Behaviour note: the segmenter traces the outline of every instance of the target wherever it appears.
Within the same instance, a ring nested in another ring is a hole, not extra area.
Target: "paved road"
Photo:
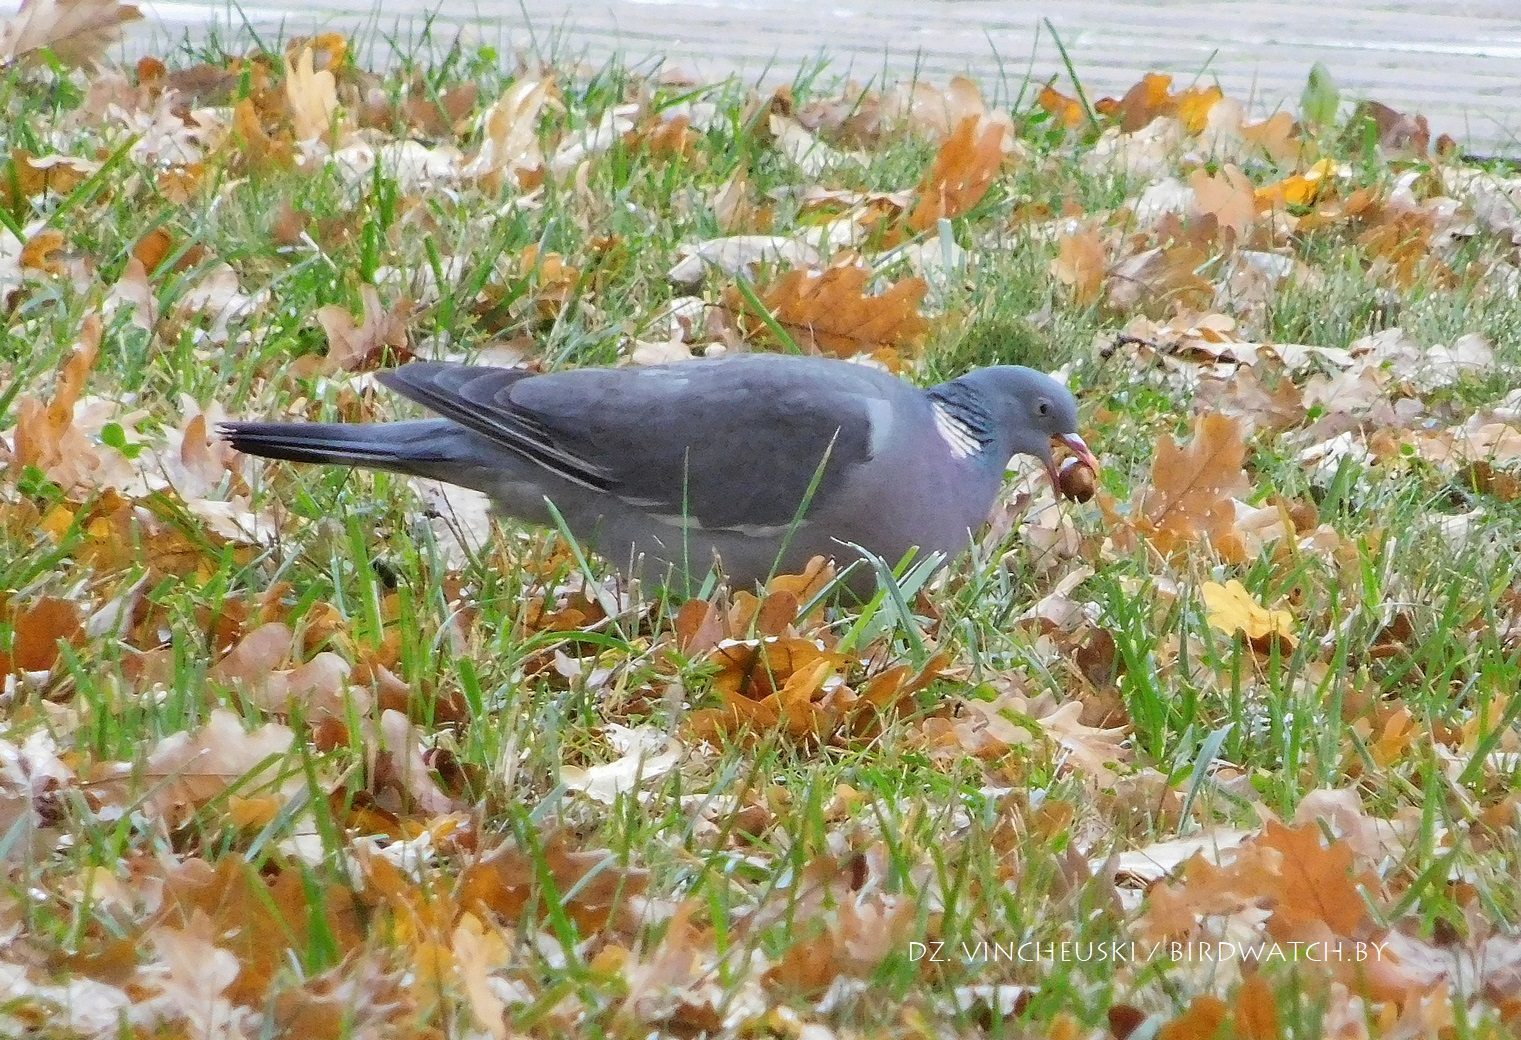
[[[1045,0],[1037,3],[1020,0],[472,0],[452,6],[435,0],[388,0],[377,14],[376,0],[325,0],[319,9],[269,0],[244,0],[240,9],[261,29],[284,21],[289,29],[366,26],[406,38],[415,33],[427,9],[443,11],[434,32],[459,25],[476,38],[514,48],[536,47],[599,61],[617,51],[636,61],[658,60],[705,76],[736,72],[769,82],[790,79],[801,65],[826,54],[833,68],[858,77],[920,73],[937,81],[967,71],[1007,96],[1017,92],[1027,73],[1040,82],[1064,69],[1043,19],[1049,18],[1091,95],[1119,94],[1149,68],[1218,81],[1228,95],[1251,100],[1259,110],[1295,103],[1311,64],[1323,61],[1346,92],[1428,115],[1434,129],[1479,147],[1521,153],[1521,0]],[[158,32],[201,31],[211,16],[226,24],[227,8],[148,0],[142,4]]]

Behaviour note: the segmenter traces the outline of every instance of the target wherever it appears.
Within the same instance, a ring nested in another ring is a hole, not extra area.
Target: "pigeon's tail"
[[[306,463],[322,463],[382,469],[412,475],[435,477],[454,472],[468,463],[468,446],[461,428],[447,420],[435,419],[373,424],[327,423],[226,422],[219,425],[219,433],[238,451],[267,458]]]

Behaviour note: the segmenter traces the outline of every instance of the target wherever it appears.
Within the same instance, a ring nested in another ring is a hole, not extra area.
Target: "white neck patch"
[[[954,416],[937,401],[932,404],[932,412],[936,428],[949,447],[954,457],[961,459],[968,458],[980,453],[984,447],[982,440],[962,421]]]

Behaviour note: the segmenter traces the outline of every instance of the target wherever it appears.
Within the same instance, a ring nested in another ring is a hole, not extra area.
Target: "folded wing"
[[[775,355],[743,355],[738,357],[640,368],[586,369],[534,376],[522,370],[414,363],[380,375],[390,388],[574,484],[614,495],[631,505],[676,522],[694,522],[709,530],[783,526],[791,522],[816,478],[810,511],[824,505],[854,467],[867,462],[892,418],[892,398],[907,386],[880,372]]]

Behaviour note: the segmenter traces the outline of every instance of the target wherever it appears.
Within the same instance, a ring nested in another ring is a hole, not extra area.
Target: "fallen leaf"
[[[547,164],[548,171],[556,177],[561,177],[575,170],[588,160],[606,152],[635,126],[634,118],[640,109],[637,104],[613,105],[605,110],[597,123],[565,139],[549,158]]]
[[[60,154],[34,156],[24,148],[14,147],[10,150],[10,161],[0,175],[0,198],[15,211],[21,200],[28,200],[51,194],[65,197],[99,169],[99,163]]]
[[[1135,133],[1161,117],[1175,117],[1189,134],[1198,134],[1204,129],[1209,112],[1224,96],[1218,86],[1187,88],[1176,94],[1171,92],[1172,76],[1159,73],[1148,73],[1118,101],[1106,98],[1095,104],[1095,110],[1106,116],[1117,117],[1121,133]]]
[[[667,277],[674,285],[695,289],[710,266],[731,276],[748,273],[753,266],[764,263],[781,263],[800,268],[818,266],[821,262],[820,250],[802,238],[766,235],[737,235],[683,245],[680,249],[681,258],[669,271]]]
[[[792,270],[768,286],[758,288],[758,296],[775,321],[806,351],[842,358],[874,353],[886,348],[915,349],[921,344],[929,326],[918,310],[928,288],[924,278],[916,276],[901,280],[875,296],[866,294],[869,271],[851,263],[822,271]],[[746,315],[751,321],[754,336],[766,336],[765,326],[736,289],[725,290],[724,303],[732,312]]]
[[[1389,156],[1409,159],[1426,158],[1431,141],[1430,127],[1425,116],[1417,114],[1413,116],[1407,115],[1377,101],[1369,99],[1358,103],[1348,124],[1346,132],[1349,142],[1354,148],[1361,145],[1361,128],[1369,122],[1373,125],[1378,148]]]
[[[480,124],[482,137],[479,150],[461,171],[466,176],[480,180],[486,191],[499,191],[506,178],[511,178],[514,187],[527,190],[542,176],[545,160],[538,134],[540,118],[545,109],[557,103],[558,91],[553,80],[527,77],[516,81],[481,115]]]
[[[918,200],[907,220],[907,226],[916,233],[925,232],[942,219],[952,219],[965,215],[983,198],[1000,168],[1004,158],[1003,143],[1006,130],[1004,126],[973,115],[962,120],[937,152],[918,190]]]
[[[281,724],[270,722],[251,732],[245,729],[242,720],[225,708],[214,709],[203,726],[193,732],[175,733],[158,742],[147,755],[142,775],[149,785],[148,802],[174,827],[184,822],[195,810],[216,798],[236,784],[240,795],[247,797],[274,788],[283,799],[306,787],[303,775],[281,762],[291,750],[295,733]]]
[[[122,25],[142,17],[137,7],[112,0],[21,0],[19,9],[0,24],[0,69],[46,49],[66,67],[93,67],[111,44],[119,39]]]
[[[614,761],[583,768],[567,765],[561,766],[561,783],[569,790],[582,792],[595,801],[611,805],[622,794],[637,790],[639,785],[657,781],[672,769],[680,759],[682,751],[680,743],[662,731],[648,726],[632,728],[611,724],[605,729],[608,739],[620,756]]]
[[[55,255],[63,252],[66,246],[66,240],[60,230],[48,228],[40,231],[25,242],[20,255],[20,266],[24,274],[28,270],[34,270],[50,275],[60,276],[67,273],[66,267]]]
[[[1037,104],[1053,117],[1059,125],[1070,130],[1080,126],[1087,120],[1087,114],[1078,99],[1061,93],[1048,83],[1040,91],[1037,97]]]
[[[1257,189],[1254,195],[1257,211],[1280,210],[1291,206],[1296,207],[1308,206],[1315,202],[1327,187],[1336,168],[1332,159],[1321,159],[1305,171],[1291,175],[1277,182]]]
[[[784,155],[809,179],[818,179],[829,169],[852,164],[866,165],[867,158],[864,154],[841,151],[828,145],[806,129],[795,118],[774,113],[769,116],[768,125],[777,149]]]
[[[1249,643],[1264,649],[1273,641],[1292,649],[1296,644],[1293,616],[1288,611],[1267,609],[1257,602],[1239,581],[1233,579],[1222,585],[1215,582],[1206,582],[1200,587],[1207,611],[1207,621],[1212,628],[1228,635],[1243,634]]]
[[[234,105],[230,138],[240,151],[247,167],[256,172],[264,172],[291,168],[294,162],[294,151],[288,137],[271,135],[265,128],[253,100],[244,97]]]
[[[78,604],[64,599],[45,597],[25,605],[0,598],[0,616],[11,630],[10,647],[0,651],[0,675],[22,672],[44,672],[52,668],[60,656],[59,644],[78,644],[83,638],[83,614]]]
[[[329,304],[318,309],[316,317],[327,336],[329,344],[328,360],[333,370],[362,371],[405,362],[412,357],[408,327],[412,304],[402,296],[388,309],[383,306],[374,287],[367,284],[360,289],[363,308],[363,319],[358,325],[345,307]]]
[[[1299,927],[1306,923],[1323,922],[1336,936],[1353,936],[1368,914],[1359,886],[1372,884],[1371,879],[1353,872],[1354,852],[1346,840],[1323,844],[1320,828],[1313,822],[1293,829],[1270,821],[1260,841],[1263,847],[1275,850],[1281,855],[1281,869],[1284,887],[1269,924],[1270,929],[1277,927],[1277,934],[1296,934]]]
[[[1230,559],[1239,548],[1233,529],[1235,516],[1234,498],[1249,488],[1243,468],[1246,452],[1239,423],[1220,414],[1205,414],[1197,420],[1193,440],[1182,446],[1165,434],[1157,443],[1150,480],[1139,496],[1137,524],[1140,532],[1160,550],[1168,553],[1202,536]]]
[[[319,71],[314,68],[314,53],[312,47],[304,47],[288,71],[285,86],[287,104],[296,141],[304,143],[332,137],[338,106],[335,76],[326,68]]]
[[[1212,174],[1200,169],[1190,175],[1189,184],[1195,195],[1195,207],[1198,212],[1214,216],[1222,227],[1230,227],[1241,237],[1257,219],[1257,210],[1254,188],[1250,180],[1233,164],[1226,164],[1218,173]]]
[[[1216,288],[1198,272],[1210,258],[1199,246],[1185,242],[1146,249],[1115,264],[1108,269],[1104,286],[1106,302],[1110,308],[1121,313],[1140,312],[1153,318],[1182,309],[1200,311],[1206,309],[1213,300]]]
[[[1052,275],[1071,289],[1073,302],[1079,306],[1086,306],[1098,301],[1107,271],[1107,256],[1102,237],[1097,229],[1091,227],[1080,231],[1062,235],[1058,240],[1058,256],[1051,261],[1050,270]]]
[[[530,908],[540,915],[547,912],[547,899],[559,901],[563,910],[589,933],[596,933],[611,924],[620,925],[639,918],[628,904],[644,894],[650,881],[646,871],[626,865],[622,856],[606,849],[578,848],[573,835],[566,831],[554,831],[538,837],[538,849],[527,849],[505,844],[489,851],[465,868],[459,882],[457,899],[463,909],[494,914],[509,922],[516,922]]]
[[[1210,994],[1202,994],[1193,998],[1186,1011],[1162,1025],[1157,1033],[1158,1040],[1214,1040],[1221,1032],[1229,1016],[1229,1006],[1220,998]]]

